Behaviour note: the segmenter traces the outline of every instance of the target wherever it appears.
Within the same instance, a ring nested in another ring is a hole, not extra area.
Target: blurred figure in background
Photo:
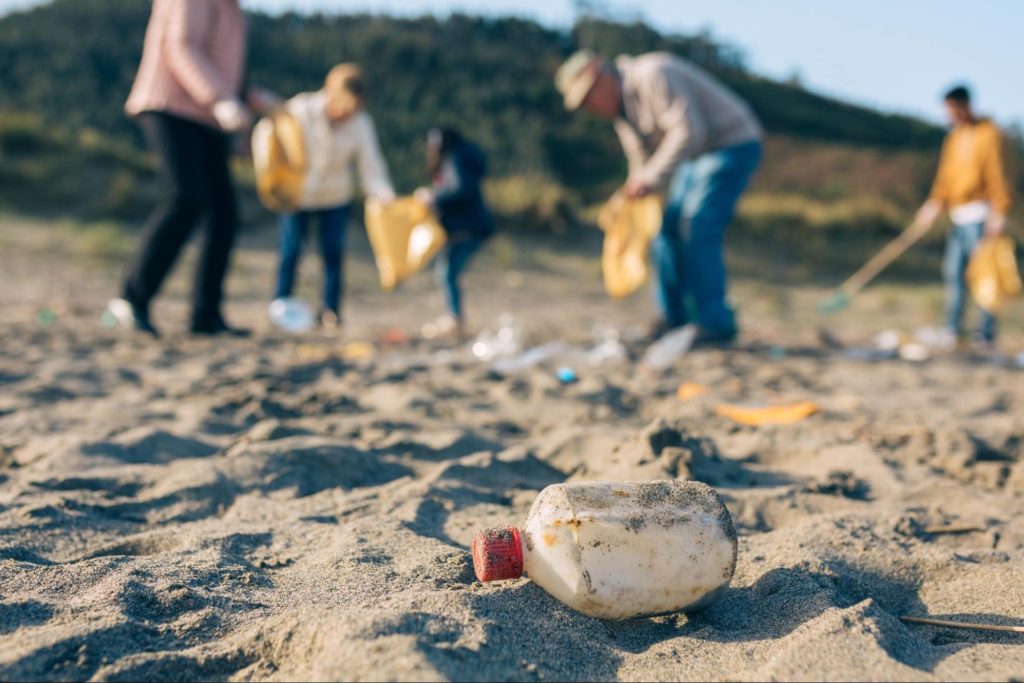
[[[937,174],[929,198],[918,212],[917,219],[924,224],[932,226],[944,210],[948,210],[953,225],[948,235],[943,270],[947,291],[947,345],[954,349],[964,338],[963,318],[967,294],[965,275],[971,256],[984,236],[1000,235],[1005,229],[1007,214],[1011,206],[1011,195],[1004,163],[1002,136],[997,126],[989,119],[977,116],[973,110],[969,90],[963,86],[957,86],[944,95],[944,105],[952,128],[944,142]],[[997,332],[997,320],[990,312],[982,311],[981,327],[976,341],[986,348],[994,345]]]
[[[204,237],[194,282],[191,329],[196,334],[245,333],[227,325],[222,312],[223,285],[238,223],[235,193],[229,168],[230,135],[250,125],[252,109],[268,109],[275,101],[267,92],[245,88],[246,56],[246,20],[237,0],[155,0],[147,29],[141,63],[125,110],[136,118],[153,153],[157,156],[163,198],[145,226],[138,252],[130,264],[123,288],[123,298],[112,301],[108,309],[120,325],[156,335],[157,331],[151,321],[149,307],[196,225],[204,224]]]
[[[322,325],[335,328],[341,321],[341,302],[343,286],[343,264],[346,227],[355,194],[354,164],[358,169],[359,179],[365,193],[386,203],[394,200],[394,192],[372,119],[365,109],[365,83],[361,69],[355,64],[339,64],[330,71],[321,90],[296,95],[284,105],[298,122],[302,135],[306,164],[306,176],[296,211],[282,214],[280,230],[280,261],[275,298],[291,297],[302,249],[309,223],[316,220],[324,272],[322,309],[319,318]],[[262,152],[257,148],[267,136],[261,135],[260,126],[271,126],[271,121],[263,120],[254,134],[254,156]]]
[[[467,330],[460,283],[460,276],[479,249],[495,230],[494,220],[483,197],[482,184],[486,171],[486,157],[479,147],[466,139],[456,130],[449,128],[434,128],[429,131],[427,139],[427,169],[432,182],[431,186],[417,189],[416,197],[434,208],[448,236],[448,240],[436,263],[437,278],[445,294],[450,314],[438,320],[436,326],[439,333],[466,337]]]
[[[686,60],[667,53],[652,53],[636,57],[620,56],[612,63],[585,49],[567,59],[556,74],[556,83],[568,110],[582,109],[613,122],[628,161],[629,175],[622,192],[631,199],[667,190],[667,200],[662,228],[652,247],[657,269],[656,295],[664,317],[651,331],[654,337],[693,321],[698,324],[698,343],[729,343],[738,335],[735,314],[728,302],[723,248],[725,230],[733,218],[735,207],[760,161],[762,128],[747,105],[708,74]]]

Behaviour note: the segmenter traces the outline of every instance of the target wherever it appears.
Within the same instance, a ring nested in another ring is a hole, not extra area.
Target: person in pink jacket
[[[191,332],[198,334],[244,333],[227,325],[222,312],[223,284],[238,223],[235,194],[229,167],[230,136],[250,125],[252,109],[265,110],[274,104],[271,95],[246,87],[246,20],[238,0],[154,0],[138,72],[125,108],[136,119],[157,159],[162,197],[145,226],[138,251],[131,262],[124,281],[122,298],[113,300],[107,309],[121,325],[157,336],[157,331],[150,319],[150,305],[193,230],[201,224],[204,232],[193,290]]]

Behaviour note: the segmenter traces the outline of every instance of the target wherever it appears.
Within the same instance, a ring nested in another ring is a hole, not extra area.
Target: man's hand
[[[987,219],[984,232],[985,236],[992,237],[1000,235],[1005,231],[1006,225],[1006,216],[1000,213],[992,212]]]
[[[213,115],[221,129],[229,133],[236,133],[248,127],[252,121],[251,111],[239,100],[233,99],[231,100],[222,100],[214,104],[212,110]]]
[[[938,202],[929,199],[918,211],[915,218],[915,222],[923,227],[931,228],[937,220],[942,210],[942,205]]]
[[[653,188],[643,181],[635,179],[629,179],[624,187],[624,192],[626,197],[632,199],[637,199],[645,197],[653,192]]]

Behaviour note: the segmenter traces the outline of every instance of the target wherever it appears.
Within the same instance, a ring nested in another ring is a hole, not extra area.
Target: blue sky
[[[979,109],[1003,122],[1024,121],[1024,42],[1019,36],[1024,23],[1024,3],[1017,0],[868,0],[664,0],[613,0],[602,3],[624,14],[640,16],[661,29],[691,32],[707,27],[716,35],[743,48],[753,69],[770,76],[785,77],[797,71],[808,87],[881,109],[910,113],[938,121],[941,114],[937,96],[952,82],[965,81],[974,86]],[[569,26],[573,17],[573,0],[242,0],[247,7],[275,11],[291,9],[337,12],[365,11],[394,14],[446,14],[452,11],[529,16],[555,26]],[[34,3],[38,0],[0,0],[0,12]]]

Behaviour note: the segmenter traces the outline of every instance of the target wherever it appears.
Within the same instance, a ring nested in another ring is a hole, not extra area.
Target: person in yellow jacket
[[[943,144],[938,170],[929,198],[918,212],[917,221],[932,226],[944,210],[948,211],[953,225],[948,236],[943,272],[947,288],[947,322],[950,344],[956,344],[963,336],[963,320],[967,291],[965,276],[970,257],[984,236],[1000,235],[1005,229],[1007,214],[1011,206],[1011,193],[1004,164],[1002,136],[997,126],[989,119],[977,116],[973,110],[969,90],[963,86],[958,86],[945,93],[944,104],[952,127]],[[995,343],[998,322],[991,313],[983,311],[979,341],[988,347]]]

